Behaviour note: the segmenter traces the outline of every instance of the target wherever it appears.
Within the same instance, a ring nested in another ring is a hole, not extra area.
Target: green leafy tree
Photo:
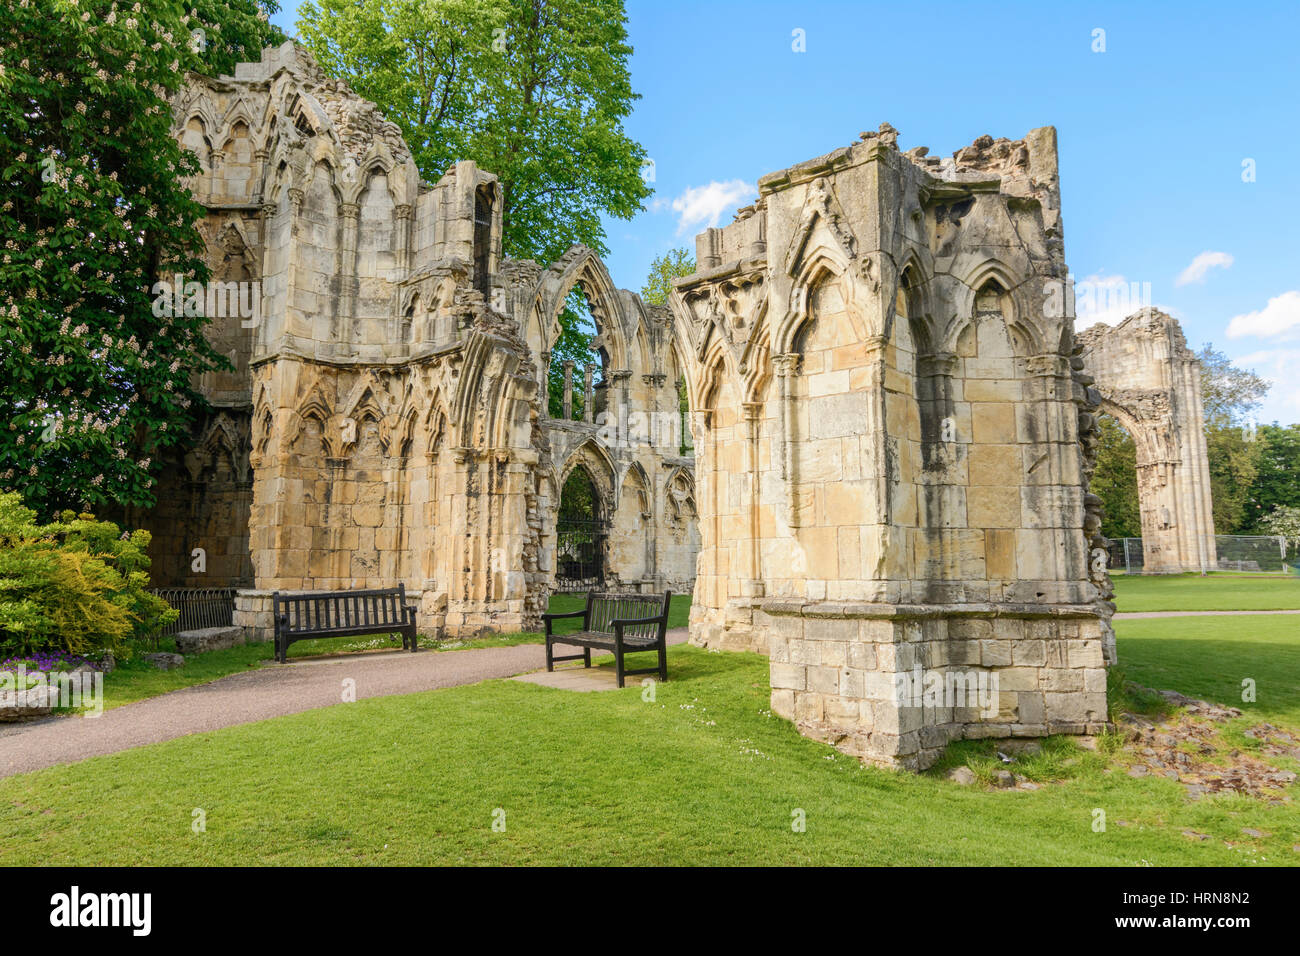
[[[202,315],[157,315],[155,283],[176,273],[198,283],[208,279],[197,223],[202,214],[182,180],[198,168],[172,137],[169,98],[180,86],[186,69],[229,69],[242,50],[253,52],[276,35],[249,0],[199,3],[205,15],[192,18],[183,3],[154,0],[131,4],[99,0],[16,0],[0,9],[0,274],[0,404],[7,412],[0,424],[0,489],[20,490],[28,503],[47,515],[67,505],[152,504],[152,469],[167,450],[187,440],[200,400],[190,387],[193,374],[225,365],[203,337]]]
[[[1141,537],[1141,528],[1136,471],[1136,449],[1132,437],[1110,415],[1102,415],[1099,420],[1101,432],[1096,467],[1091,483],[1091,491],[1103,499],[1104,507],[1102,533],[1108,538]]]
[[[1246,438],[1254,438],[1254,456],[1255,474],[1247,494],[1241,523],[1244,533],[1285,533],[1272,530],[1266,522],[1281,510],[1300,508],[1300,433],[1300,425],[1282,426],[1274,424],[1246,430]]]
[[[1238,368],[1227,355],[1213,348],[1212,343],[1207,343],[1197,355],[1202,368],[1202,404],[1207,429],[1244,425],[1252,412],[1257,409],[1269,390],[1269,383],[1251,370]]]
[[[1256,472],[1259,446],[1244,426],[1268,390],[1268,383],[1252,371],[1236,367],[1228,357],[1207,343],[1197,355],[1202,367],[1202,396],[1215,528],[1219,534],[1241,534],[1248,523],[1247,507]]]
[[[623,124],[638,96],[631,88],[625,12],[621,0],[310,0],[300,8],[298,28],[304,42],[328,72],[340,76],[400,126],[423,177],[434,182],[457,160],[472,160],[499,177],[503,194],[504,248],[509,257],[554,261],[576,240],[606,254],[601,215],[631,219],[651,191],[642,174],[646,150],[624,133]]]
[[[686,248],[674,248],[653,260],[647,280],[641,291],[641,299],[649,304],[666,305],[672,289],[672,280],[692,275],[697,270],[694,256]]]
[[[1207,428],[1206,435],[1212,498],[1212,508],[1216,534],[1247,534],[1247,507],[1256,476],[1259,451],[1259,443],[1251,440],[1242,428],[1231,426],[1225,427]]]
[[[1260,521],[1260,529],[1263,533],[1286,537],[1293,545],[1300,544],[1300,507],[1287,505],[1278,505]]]
[[[551,349],[548,388],[549,413],[552,418],[563,418],[564,366],[565,361],[574,361],[572,401],[572,417],[577,420],[583,417],[585,402],[584,368],[593,367],[593,387],[603,383],[604,370],[600,355],[591,348],[597,331],[585,293],[577,286],[569,292],[559,318],[561,332]]]

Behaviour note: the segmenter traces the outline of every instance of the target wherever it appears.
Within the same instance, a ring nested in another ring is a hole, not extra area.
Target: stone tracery
[[[685,517],[670,525],[667,485],[650,480],[670,464],[690,471],[676,440],[658,440],[656,430],[629,428],[677,398],[661,369],[672,338],[668,314],[615,287],[598,256],[578,245],[549,268],[501,257],[501,193],[495,177],[463,161],[432,185],[422,182],[396,127],[290,43],[220,78],[193,77],[175,101],[176,134],[200,155],[202,169],[191,188],[209,212],[202,226],[216,277],[259,287],[257,316],[214,316],[209,334],[237,368],[198,383],[218,410],[186,463],[203,490],[197,536],[177,533],[167,505],[154,510],[155,571],[162,583],[242,585],[240,622],[265,631],[270,590],[354,588],[404,583],[420,605],[420,626],[456,634],[536,628],[554,577],[554,536],[559,487],[553,473],[581,453],[607,461],[609,501],[636,518],[637,542],[612,542],[609,584],[687,590],[694,576],[694,554],[679,547]],[[565,295],[577,284],[591,299],[610,392],[609,415],[581,422],[551,420],[545,406],[545,364]],[[197,581],[184,572],[190,542],[220,536],[244,542],[245,560]],[[181,467],[164,478],[163,495],[188,472]],[[628,479],[639,484],[636,493],[619,495]]]

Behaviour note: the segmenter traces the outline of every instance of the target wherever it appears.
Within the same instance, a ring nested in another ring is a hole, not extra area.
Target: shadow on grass
[[[1280,635],[1275,625],[1265,624],[1254,639],[1195,636],[1174,637],[1158,633],[1141,634],[1149,629],[1132,626],[1169,622],[1123,621],[1118,646],[1121,666],[1129,679],[1151,689],[1172,690],[1217,704],[1240,708],[1250,717],[1300,724],[1300,639],[1295,622],[1287,622],[1292,634]],[[1189,630],[1205,630],[1209,626],[1198,620]],[[1253,691],[1254,700],[1242,699]],[[1232,625],[1218,624],[1219,631]]]

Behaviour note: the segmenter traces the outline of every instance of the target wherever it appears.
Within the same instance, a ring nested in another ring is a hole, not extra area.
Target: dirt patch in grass
[[[1239,794],[1275,805],[1292,802],[1288,789],[1297,779],[1296,771],[1263,758],[1300,762],[1300,736],[1266,722],[1242,728],[1242,710],[1191,698],[1173,691],[1156,691],[1123,681],[1121,692],[1111,698],[1117,703],[1114,732],[1093,737],[1056,736],[1040,739],[955,741],[929,772],[960,784],[996,789],[1033,790],[1091,773],[1123,772],[1131,778],[1160,777],[1180,782],[1191,799],[1220,794]]]
[[[1157,691],[1176,711],[1154,719],[1128,712],[1121,713],[1116,725],[1127,741],[1120,755],[1129,777],[1156,775],[1180,782],[1192,799],[1220,793],[1239,793],[1276,804],[1291,801],[1286,789],[1297,780],[1297,772],[1268,763],[1259,755],[1300,759],[1300,743],[1290,734],[1266,723],[1239,731],[1234,724],[1243,711],[1190,698],[1173,691]],[[1239,735],[1258,745],[1249,749],[1233,739]]]

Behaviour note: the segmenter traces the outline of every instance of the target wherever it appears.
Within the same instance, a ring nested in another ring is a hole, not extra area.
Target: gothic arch
[[[585,468],[590,476],[594,486],[611,514],[615,506],[617,495],[617,468],[607,449],[593,438],[589,438],[574,449],[559,472],[556,487],[561,489],[574,469],[580,466]]]
[[[624,311],[616,288],[604,264],[594,252],[585,246],[575,245],[540,278],[534,296],[527,338],[534,351],[549,351],[560,333],[559,314],[570,291],[579,286],[589,302],[599,345],[605,351],[610,369],[629,369],[629,352]]]

